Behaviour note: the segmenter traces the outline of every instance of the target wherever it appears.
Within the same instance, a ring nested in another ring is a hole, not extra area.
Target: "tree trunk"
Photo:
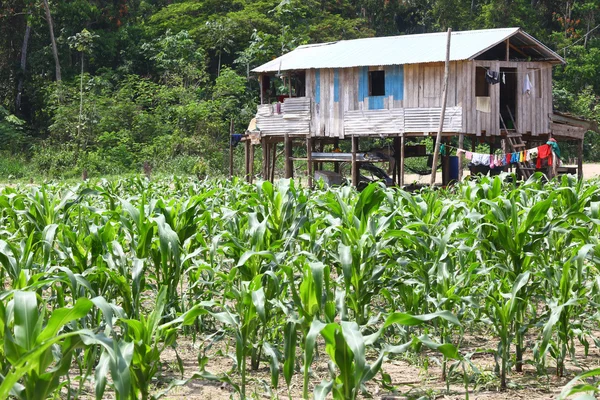
[[[81,140],[82,137],[81,132],[82,119],[83,105],[83,85],[84,63],[84,54],[85,53],[81,52],[81,64],[80,85],[80,105],[79,109],[78,128],[78,140]],[[84,150],[85,150],[86,144],[88,143],[84,144]]]
[[[28,21],[26,28],[21,51],[20,70],[20,75],[17,88],[17,94],[15,103],[16,107],[16,111],[19,112],[21,108],[22,93],[23,89],[25,76],[27,55],[28,44],[30,36],[31,30],[31,26]]]
[[[50,12],[48,0],[43,0],[46,16],[47,21],[49,28],[50,36],[52,45],[52,49],[55,62],[56,76],[56,81],[61,83],[61,71],[57,48],[56,41],[54,33],[52,17]]]

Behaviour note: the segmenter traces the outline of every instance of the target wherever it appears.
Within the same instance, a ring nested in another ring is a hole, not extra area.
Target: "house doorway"
[[[507,129],[517,129],[517,91],[517,68],[500,68],[500,113]],[[500,128],[505,129],[501,122],[500,123]]]

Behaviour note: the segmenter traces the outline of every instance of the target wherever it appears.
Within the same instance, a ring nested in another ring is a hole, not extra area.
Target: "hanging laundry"
[[[538,157],[538,151],[537,146],[536,148],[530,149],[528,151],[529,160],[528,161],[532,160]]]
[[[521,151],[519,155],[519,162],[524,162],[525,160],[525,152],[523,151]]]
[[[489,166],[490,162],[490,155],[488,154],[473,153],[472,164],[477,165]]]
[[[445,156],[445,150],[446,152],[445,144],[441,144],[440,147],[439,151],[440,155]]]
[[[519,161],[519,153],[517,152],[513,153],[512,154],[511,163],[518,163]]]
[[[489,165],[490,169],[494,169],[496,165],[495,162],[495,157],[494,155],[490,155],[490,161]]]
[[[502,73],[502,83],[505,84],[506,84],[505,73]]]
[[[506,154],[506,159],[505,163],[506,165],[510,165],[511,163],[512,156],[509,152],[509,154]]]
[[[237,146],[243,137],[245,135],[239,134],[234,134],[236,133],[232,134],[230,140],[231,144],[233,147],[237,147]]]
[[[558,144],[554,138],[550,138],[547,143],[549,145],[553,148],[552,149],[557,157],[560,158],[560,149],[558,145]]]
[[[485,78],[487,83],[494,85],[499,83],[500,81],[500,76],[499,72],[487,70],[486,73]]]
[[[523,93],[529,95],[531,94],[531,89],[532,91],[533,86],[529,77],[529,74],[526,74],[524,80],[523,89]]]
[[[538,150],[538,155],[536,164],[536,168],[540,169],[542,166],[542,159],[544,159],[548,158],[548,165],[551,166],[552,164],[552,157],[550,157],[552,152],[552,148],[547,144],[540,146],[536,149]]]
[[[501,155],[496,155],[496,163],[495,161],[496,167],[502,167],[504,163],[504,157]]]
[[[465,158],[468,160],[472,160],[473,156],[473,153],[468,151],[466,151],[465,154]]]

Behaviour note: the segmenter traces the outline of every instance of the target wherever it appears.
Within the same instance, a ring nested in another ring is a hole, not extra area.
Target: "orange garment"
[[[541,167],[541,160],[547,158],[548,158],[548,165],[552,167],[552,156],[551,158],[552,151],[551,147],[547,144],[538,147],[538,153],[536,165],[536,168],[540,169]]]

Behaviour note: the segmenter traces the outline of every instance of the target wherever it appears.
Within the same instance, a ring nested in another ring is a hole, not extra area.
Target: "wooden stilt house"
[[[300,141],[307,146],[306,158],[311,178],[315,164],[347,158],[352,162],[353,182],[357,182],[358,164],[361,160],[357,139],[370,136],[394,138],[398,182],[403,184],[404,147],[405,137],[435,134],[439,126],[447,33],[413,35],[360,39],[302,46],[253,70],[259,77],[261,93],[253,134],[254,143],[263,144],[263,177],[273,179],[277,143],[284,142],[285,176],[291,177],[293,169],[292,147]],[[453,32],[451,38],[447,105],[443,126],[443,136],[479,136],[497,145],[504,138],[506,146],[520,147],[525,142],[545,142],[551,135],[577,141],[582,149],[583,136],[588,127],[584,122],[554,115],[552,104],[552,67],[565,62],[559,55],[519,28],[497,29]],[[344,155],[333,155],[317,151],[325,143],[335,143],[345,139],[352,140],[352,152]],[[247,144],[247,169],[254,146]],[[520,165],[522,175],[530,176],[525,166]]]

